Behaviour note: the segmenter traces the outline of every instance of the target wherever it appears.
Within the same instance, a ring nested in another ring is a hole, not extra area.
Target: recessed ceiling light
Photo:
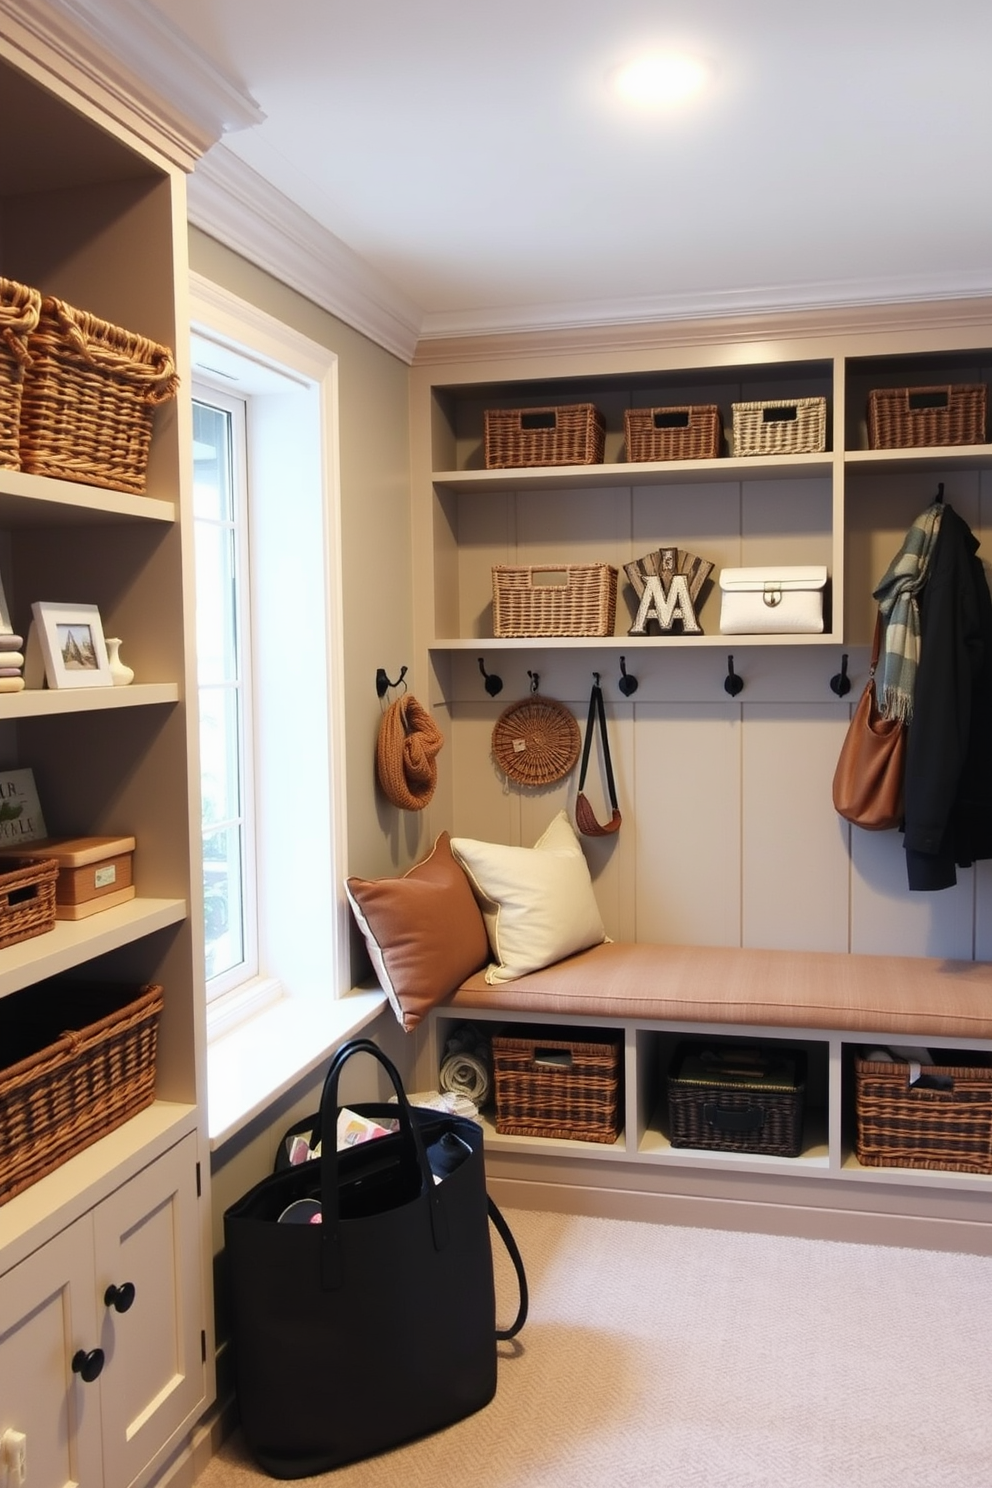
[[[702,59],[686,54],[670,52],[645,55],[619,67],[611,75],[611,83],[614,90],[622,99],[636,106],[650,108],[680,102],[691,97],[702,89],[711,76],[711,67]]]

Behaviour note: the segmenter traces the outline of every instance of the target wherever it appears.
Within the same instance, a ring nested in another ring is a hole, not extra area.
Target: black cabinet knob
[[[76,1352],[71,1361],[72,1372],[79,1374],[84,1382],[92,1382],[96,1380],[102,1371],[105,1360],[104,1351],[98,1347],[87,1352],[81,1349]]]
[[[135,1300],[136,1290],[134,1284],[130,1282],[124,1282],[120,1286],[108,1285],[104,1295],[104,1302],[107,1307],[112,1307],[119,1313],[127,1312]]]

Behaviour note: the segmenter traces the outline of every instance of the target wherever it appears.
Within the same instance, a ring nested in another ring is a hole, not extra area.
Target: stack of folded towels
[[[0,693],[18,692],[24,689],[25,684],[23,675],[24,659],[23,647],[24,643],[22,636],[9,632],[0,632]]]

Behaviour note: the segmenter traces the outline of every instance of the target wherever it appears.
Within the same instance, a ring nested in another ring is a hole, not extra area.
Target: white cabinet
[[[61,1488],[69,1483],[125,1488],[141,1479],[206,1405],[206,1371],[202,1325],[195,1137],[184,1139],[0,1278],[0,1439],[8,1429],[25,1435],[30,1488]]]

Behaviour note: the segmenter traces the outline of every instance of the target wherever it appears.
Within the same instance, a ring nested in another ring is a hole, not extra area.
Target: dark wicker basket
[[[143,495],[155,408],[176,396],[178,381],[172,351],[48,296],[42,302],[39,324],[29,339],[30,366],[25,376],[21,410],[20,467],[30,473]]]
[[[615,1143],[621,1130],[621,1068],[623,1044],[621,1035],[600,1032],[597,1038],[570,1037],[571,1029],[532,1027],[518,1033],[508,1030],[492,1039],[497,1133],[535,1136]]]
[[[0,1000],[0,1057],[13,1061],[0,1070],[0,1204],[8,1200],[123,1123],[153,1101],[158,1020],[163,1003],[162,987],[122,988],[97,983],[38,983]]]
[[[672,1146],[795,1157],[801,1151],[806,1058],[802,1051],[773,1052],[763,1048],[679,1044],[668,1079],[669,1136]]]
[[[596,564],[497,565],[492,568],[494,636],[499,637],[600,637],[613,635],[619,570],[610,565]]]
[[[721,453],[722,425],[720,411],[717,405],[688,405],[672,407],[636,408],[625,411],[625,432],[627,460],[631,462],[718,458]]]
[[[41,302],[41,292],[0,277],[0,468],[17,469],[20,465],[19,437],[24,374],[29,361],[28,338],[38,324]]]
[[[585,465],[602,463],[605,441],[605,422],[601,413],[591,404],[582,404],[519,409],[486,410],[484,417],[485,466],[489,469],[523,467]]]
[[[906,388],[887,388],[872,390],[868,397],[868,439],[870,449],[886,449],[980,444],[985,442],[987,410],[987,388],[985,384],[964,384]]]
[[[50,931],[55,928],[57,883],[60,863],[53,857],[35,858],[2,855],[0,859],[0,949]]]
[[[920,1066],[920,1078],[912,1085],[908,1063],[872,1061],[860,1056],[855,1058],[856,1156],[861,1165],[942,1170],[992,1174],[992,1062],[987,1055],[975,1055],[969,1065],[949,1062],[966,1056],[963,1051],[943,1056],[948,1062]],[[936,1059],[940,1051],[931,1051]]]

